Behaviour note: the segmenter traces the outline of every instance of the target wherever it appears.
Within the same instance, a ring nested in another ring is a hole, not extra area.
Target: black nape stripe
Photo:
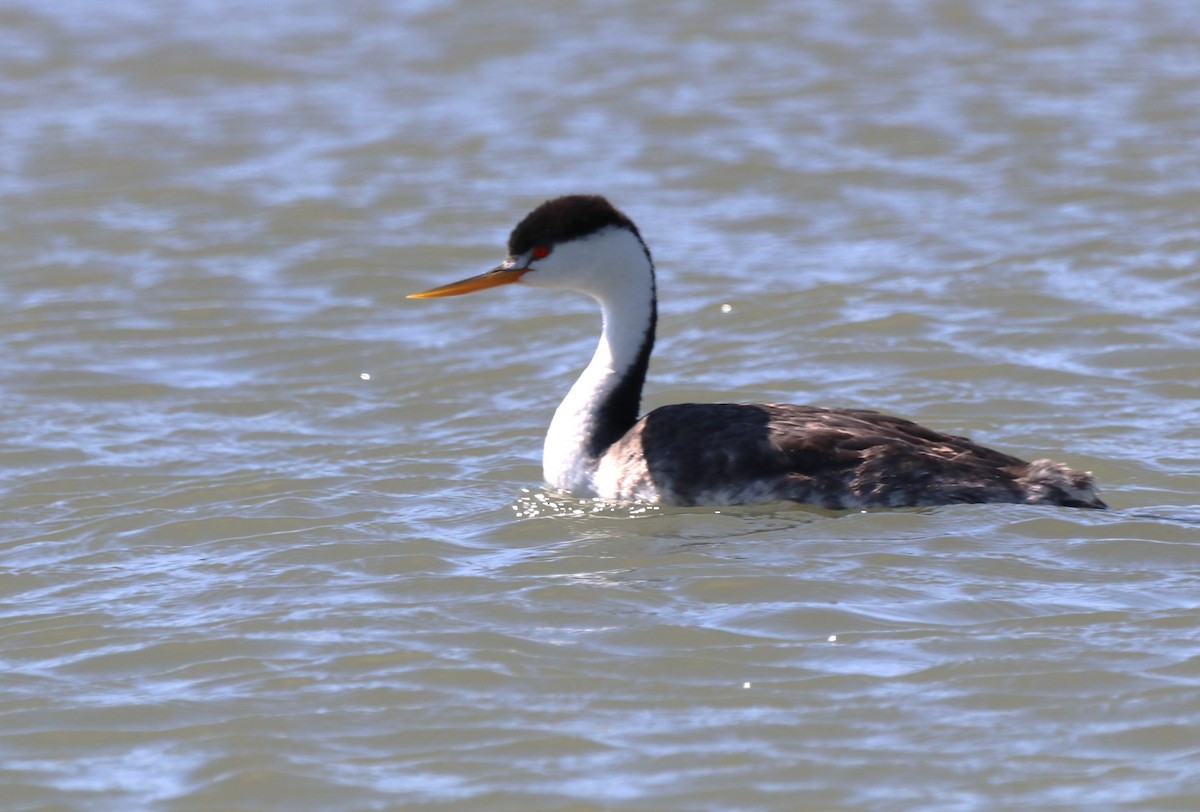
[[[593,458],[599,458],[607,448],[622,438],[637,422],[640,411],[640,402],[656,337],[657,305],[654,290],[652,283],[650,319],[635,361],[612,392],[607,396],[596,412],[596,423],[586,449],[587,454]]]

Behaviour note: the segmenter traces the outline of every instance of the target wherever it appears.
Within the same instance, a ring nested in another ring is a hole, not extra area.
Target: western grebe
[[[485,274],[414,294],[410,298],[453,296],[511,283],[584,292],[599,302],[603,318],[601,338],[592,359],[555,412],[545,440],[542,468],[548,485],[579,495],[669,505],[737,504],[789,500],[835,509],[996,502],[1103,508],[1091,475],[1046,459],[1029,462],[905,420],[867,409],[837,409],[774,403],[679,404],[661,407],[638,419],[639,405],[655,337],[657,310],[654,264],[635,224],[601,196],[572,195],[549,200],[528,214],[511,233],[505,262]]]

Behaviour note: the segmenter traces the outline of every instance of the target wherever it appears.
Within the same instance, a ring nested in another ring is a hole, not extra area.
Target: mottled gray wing
[[[653,480],[674,492],[680,502],[695,504],[732,483],[757,483],[771,487],[777,498],[816,503],[835,508],[866,504],[887,505],[943,504],[950,502],[1019,501],[1020,493],[1014,482],[1016,469],[1026,465],[1023,460],[977,445],[966,438],[940,433],[903,419],[861,409],[833,409],[785,404],[682,404],[658,409],[646,416],[640,424],[642,445]]]

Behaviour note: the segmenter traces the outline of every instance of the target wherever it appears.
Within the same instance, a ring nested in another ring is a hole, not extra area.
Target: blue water
[[[0,464],[0,810],[356,810],[1195,809],[1200,712],[1200,364],[1198,8],[1186,3],[657,3],[281,3],[254,9],[226,2],[9,3],[0,8],[0,301]],[[591,302],[514,288],[443,301],[408,301],[404,295],[493,267],[513,224],[547,195],[604,192],[636,220],[657,262],[663,319],[645,404],[742,399],[878,407],[1028,458],[1048,456],[1095,473],[1111,512],[987,505],[842,514],[794,505],[688,510],[587,502],[542,490],[539,455],[544,427],[597,338]]]

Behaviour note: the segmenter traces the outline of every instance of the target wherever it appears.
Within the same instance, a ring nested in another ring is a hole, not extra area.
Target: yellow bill
[[[409,295],[405,298],[431,298],[461,295],[489,288],[517,282],[529,269],[525,268],[512,268],[501,266],[490,271],[473,277]]]

